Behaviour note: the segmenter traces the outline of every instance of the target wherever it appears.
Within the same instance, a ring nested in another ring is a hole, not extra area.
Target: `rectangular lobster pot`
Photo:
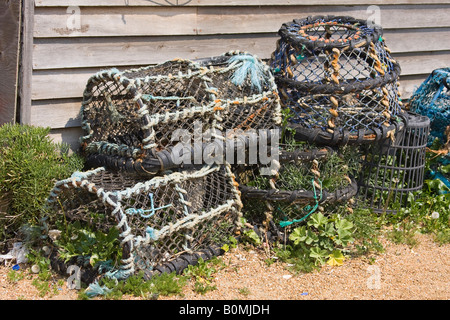
[[[171,151],[181,140],[185,143],[191,143],[196,139],[207,136],[211,139],[223,140],[235,130],[264,129],[277,128],[281,122],[281,110],[275,82],[268,66],[255,56],[247,53],[230,52],[221,56],[195,61],[176,59],[158,65],[123,71],[112,69],[99,72],[90,78],[85,88],[81,111],[81,120],[84,133],[81,139],[83,151],[90,167],[104,166],[108,168],[150,174],[177,166],[170,157]]]
[[[394,141],[390,140],[383,143],[362,147],[363,152],[362,167],[358,180],[359,193],[358,197],[366,201],[368,207],[379,214],[383,212],[392,213],[398,212],[392,208],[392,204],[399,203],[403,206],[406,204],[409,194],[422,189],[424,178],[426,148],[430,126],[430,120],[428,117],[408,112],[407,123],[404,130],[396,134]]]
[[[111,172],[102,167],[85,172],[76,172],[68,179],[60,181],[56,184],[48,200],[50,214],[64,214],[68,221],[81,221],[85,223],[92,223],[91,213],[102,214],[104,218],[96,221],[94,226],[99,230],[117,227],[120,231],[120,242],[123,250],[121,267],[112,273],[117,278],[125,278],[140,270],[150,274],[159,266],[166,264],[184,254],[189,254],[223,246],[239,228],[240,199],[234,178],[228,166],[207,166],[195,171],[176,172],[146,180],[141,177],[134,177],[130,175]]]
[[[273,52],[270,62],[279,91],[282,106],[290,109],[292,116],[288,119],[290,126],[297,131],[296,139],[327,145],[338,145],[371,143],[385,139],[391,130],[397,130],[398,118],[402,104],[399,98],[398,81],[400,66],[391,56],[382,36],[383,32],[381,27],[363,20],[345,16],[315,16],[296,20],[283,24],[279,31],[280,38],[277,42],[277,49]]]

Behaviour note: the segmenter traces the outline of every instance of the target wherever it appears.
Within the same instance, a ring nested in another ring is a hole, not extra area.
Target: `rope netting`
[[[427,116],[431,122],[428,146],[431,146],[436,138],[438,143],[442,148],[440,154],[444,156],[441,160],[444,165],[450,164],[450,78],[450,68],[435,69],[420,86],[416,90],[410,99],[409,103],[411,111]]]
[[[194,142],[195,137],[209,132],[210,139],[224,140],[232,138],[234,131],[244,132],[250,130],[277,128],[281,121],[280,105],[275,83],[270,68],[255,56],[247,53],[230,52],[221,56],[195,61],[176,59],[158,65],[123,71],[112,69],[100,72],[89,79],[84,95],[81,112],[83,129],[85,133],[81,140],[84,152],[91,167],[100,165],[115,168],[114,165],[133,171],[153,173],[174,166],[170,158],[171,151],[182,138],[186,142]]]
[[[76,172],[68,179],[57,182],[48,200],[49,207],[54,209],[55,213],[64,215],[68,222],[81,221],[88,223],[94,215],[102,214],[103,218],[97,222],[97,228],[108,229],[116,226],[120,231],[119,238],[123,249],[121,265],[115,269],[109,271],[109,276],[119,279],[125,278],[140,270],[151,274],[155,268],[171,261],[183,254],[193,253],[220,247],[229,242],[229,237],[240,229],[240,209],[242,205],[233,175],[228,165],[222,166],[206,166],[197,170],[176,172],[146,180],[108,171],[103,167],[85,172]]]
[[[285,233],[284,228],[304,220],[311,214],[317,210],[323,210],[323,206],[345,203],[357,194],[357,184],[348,165],[342,158],[341,153],[329,148],[319,148],[312,146],[297,147],[292,145],[281,145],[280,150],[279,161],[275,167],[266,167],[258,165],[240,165],[235,167],[233,171],[239,184],[243,205],[243,216],[246,221],[258,229],[270,234],[271,241],[281,240],[280,235]],[[262,174],[262,169],[271,169],[271,175]]]
[[[355,19],[351,17],[315,16],[283,24],[279,31],[280,38],[277,42],[277,48],[273,53],[270,62],[278,88],[282,105],[291,109],[293,114],[289,121],[298,132],[296,139],[331,145],[354,143],[358,144],[382,140],[397,130],[402,120],[397,117],[400,113],[402,104],[399,98],[398,85],[400,66],[392,57],[382,35],[382,27],[375,25],[370,25],[364,20]]]

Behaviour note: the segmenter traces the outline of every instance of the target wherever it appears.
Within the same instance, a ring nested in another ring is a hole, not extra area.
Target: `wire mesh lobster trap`
[[[389,140],[382,143],[366,146],[363,150],[364,154],[362,162],[362,167],[358,177],[359,197],[367,202],[367,205],[375,212],[380,213],[385,212],[394,214],[397,210],[391,205],[396,204],[405,205],[409,195],[416,191],[421,190],[423,186],[425,167],[425,158],[426,148],[430,126],[430,120],[428,117],[409,112],[408,111],[407,124],[404,130],[396,134],[394,141]]]
[[[243,203],[243,217],[252,225],[269,235],[272,241],[282,239],[281,235],[285,233],[283,229],[295,223],[301,222],[314,212],[329,204],[343,203],[357,194],[357,181],[349,174],[348,166],[344,165],[338,166],[329,160],[333,157],[340,157],[332,148],[304,148],[282,145],[280,151],[278,166],[267,168],[271,170],[271,175],[262,174],[263,165],[244,165],[236,166],[233,170],[238,181]],[[321,171],[326,165],[330,166],[329,171],[333,171],[334,180],[321,176]]]
[[[350,17],[330,16],[315,16],[283,24],[279,31],[280,38],[277,42],[277,49],[273,52],[270,62],[279,91],[282,105],[290,108],[293,116],[289,119],[291,127],[297,130],[296,139],[323,144],[334,145],[371,143],[386,138],[400,126],[398,117],[402,104],[399,98],[398,85],[398,78],[401,70],[399,65],[391,56],[382,36],[382,28],[377,25],[369,25],[366,21]]]
[[[155,177],[149,180],[133,177],[131,175],[111,172],[102,167],[85,172],[76,172],[68,179],[57,182],[48,200],[49,207],[57,214],[64,214],[68,221],[81,221],[86,224],[91,222],[93,213],[104,215],[104,219],[96,222],[95,228],[107,230],[114,227],[120,230],[120,240],[122,248],[122,263],[120,267],[110,271],[108,276],[120,279],[125,278],[140,270],[150,275],[156,270],[181,257],[188,261],[186,256],[202,251],[214,252],[229,241],[229,237],[240,229],[239,220],[241,204],[238,190],[229,166],[206,166],[196,171],[182,171]]]
[[[221,56],[195,61],[176,59],[158,65],[123,71],[113,69],[100,72],[90,78],[85,89],[81,111],[82,127],[85,133],[81,140],[87,162],[91,167],[104,166],[109,168],[153,174],[158,171],[180,166],[171,160],[171,151],[180,141],[193,142],[203,138],[223,140],[232,136],[234,130],[265,129],[277,128],[281,121],[280,106],[275,83],[269,67],[256,57],[248,53],[230,52]]]

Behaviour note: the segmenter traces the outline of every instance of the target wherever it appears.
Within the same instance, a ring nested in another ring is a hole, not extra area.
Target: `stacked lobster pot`
[[[279,149],[277,165],[240,165],[235,168],[234,173],[239,184],[243,206],[243,219],[267,244],[285,241],[288,234],[292,231],[291,227],[305,220],[315,212],[324,211],[326,207],[336,207],[342,205],[346,206],[357,193],[357,183],[350,173],[349,166],[340,159],[338,154],[328,147],[320,147],[312,145],[298,145],[290,141],[279,145]],[[331,179],[324,181],[321,171],[333,172]]]
[[[402,108],[398,81],[401,70],[399,64],[392,57],[383,37],[382,27],[367,21],[345,16],[315,16],[284,23],[279,30],[279,38],[276,49],[272,54],[270,63],[278,88],[282,105],[289,115],[287,122],[297,141],[306,141],[317,145],[333,147],[338,154],[344,146],[352,145],[363,151],[359,155],[362,160],[369,159],[368,154],[384,154],[389,151],[392,159],[393,154],[402,152],[404,148],[414,147],[420,150],[416,153],[421,155],[424,148],[421,140],[413,140],[403,139],[409,120],[413,125],[412,131],[417,132],[417,122],[423,123],[422,119],[416,119],[414,114],[408,114]],[[380,168],[374,171],[373,166],[386,166],[381,157],[371,157],[369,161],[360,161],[361,171],[356,172],[357,180],[366,188],[382,189],[385,194],[396,188],[397,184],[386,184],[389,177]],[[419,173],[402,178],[402,190],[416,190],[423,184],[423,175]],[[414,162],[414,168],[421,171],[425,160],[420,157],[407,161],[399,155],[394,162],[398,160],[398,166]],[[358,197],[367,200],[372,209],[379,209],[371,197],[378,192],[360,193]],[[428,134],[425,127],[422,134]],[[375,184],[366,185],[369,180]],[[408,187],[409,182],[415,186]],[[370,178],[365,173],[370,172]]]
[[[217,57],[193,61],[180,59],[168,61],[158,65],[123,71],[113,69],[100,72],[91,77],[87,83],[81,110],[82,127],[85,134],[81,137],[82,153],[86,158],[87,171],[74,173],[72,177],[57,183],[48,200],[49,206],[70,221],[80,221],[88,226],[100,212],[106,218],[95,221],[97,230],[115,227],[120,230],[119,239],[123,249],[121,264],[107,274],[116,278],[124,278],[143,270],[149,277],[156,272],[180,272],[189,264],[195,263],[201,257],[205,259],[217,254],[241,228],[241,202],[239,189],[229,162],[223,156],[227,152],[226,148],[245,148],[249,140],[246,134],[252,130],[278,128],[281,123],[281,109],[275,83],[270,68],[255,56],[241,52],[230,52]]]
[[[400,66],[392,57],[382,35],[382,28],[376,25],[370,25],[364,20],[360,20],[349,17],[316,16],[283,24],[279,31],[280,38],[277,42],[277,47],[271,58],[271,66],[275,75],[283,107],[288,107],[293,115],[289,120],[291,127],[296,129],[296,139],[327,145],[338,145],[372,143],[392,136],[402,127],[401,110],[398,88],[398,80],[400,72]]]

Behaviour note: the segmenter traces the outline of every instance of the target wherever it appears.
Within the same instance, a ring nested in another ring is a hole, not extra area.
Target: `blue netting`
[[[429,117],[431,122],[430,133],[428,144],[429,147],[436,141],[438,145],[442,145],[450,141],[450,136],[446,136],[446,128],[450,126],[450,68],[441,68],[433,71],[414,93],[410,100],[410,107],[412,111]],[[448,174],[442,174],[439,170],[439,166],[434,168],[428,175],[433,179],[439,179],[445,183],[450,189],[450,183],[448,179]],[[439,160],[439,164],[445,166],[450,164],[450,153],[442,154]]]
[[[444,132],[446,127],[450,125],[450,68],[435,69],[413,94],[410,101],[410,107],[412,111],[429,117],[431,121],[431,131],[429,144],[431,144],[435,138],[437,138],[443,141],[445,140]]]

